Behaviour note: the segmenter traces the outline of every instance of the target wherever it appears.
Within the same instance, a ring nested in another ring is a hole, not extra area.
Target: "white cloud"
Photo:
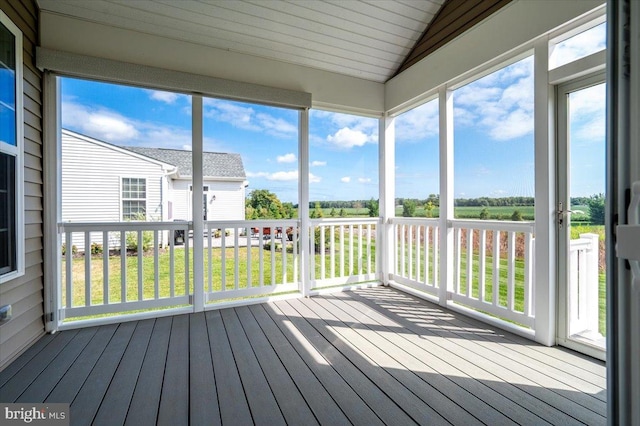
[[[570,94],[569,102],[570,108],[570,119],[575,133],[572,134],[572,141],[599,142],[604,142],[606,133],[606,116],[605,112],[606,98],[606,89],[604,84],[594,86]]]
[[[399,141],[415,141],[438,135],[439,122],[438,109],[439,111],[437,99],[426,103],[402,114],[397,117],[395,122],[396,138]]]
[[[180,95],[175,93],[153,90],[150,94],[150,99],[160,101],[168,104],[172,104],[178,99]]]
[[[180,149],[191,146],[191,130],[149,122],[135,120],[124,116],[119,113],[100,106],[95,107],[77,103],[72,101],[62,101],[62,127],[103,141],[119,145],[146,146]]]
[[[314,134],[309,135],[311,143],[319,144],[328,143],[333,146],[342,149],[350,149],[354,147],[360,147],[367,143],[378,143],[378,120],[373,118],[318,110],[312,110],[310,113],[310,119],[315,123],[321,124],[313,126],[323,129],[321,131],[326,132],[327,137],[321,137]]]
[[[325,161],[319,161],[315,160],[317,161],[312,161],[310,164],[311,167],[317,167],[326,166],[327,164],[327,162]]]
[[[568,63],[574,60],[602,50],[606,48],[606,22],[574,36],[556,45],[551,54],[550,61],[551,69]]]
[[[455,109],[454,111],[456,124],[463,126],[477,126],[495,140],[503,141],[519,138],[533,133],[534,122],[533,117],[534,102],[533,95],[533,62],[531,56],[474,82],[455,91],[454,96]]]
[[[350,183],[351,179],[351,177],[347,176],[340,178],[341,182],[346,183]]]
[[[371,181],[371,179],[369,178],[358,178],[358,182],[361,183],[370,183]]]
[[[266,113],[258,112],[251,107],[244,106],[223,100],[207,98],[204,101],[204,116],[222,122],[226,122],[237,128],[250,131],[259,132],[265,132],[271,135],[283,138],[289,138],[297,136],[298,129],[296,125],[285,120]]]
[[[294,181],[298,180],[298,170],[292,171],[279,171],[271,173],[267,172],[246,172],[246,177],[251,177],[264,178],[270,181],[279,181],[283,182],[288,181]],[[321,178],[310,173],[309,174],[309,179],[310,183],[317,183],[321,181]]]
[[[337,147],[342,148],[348,149],[354,147],[360,147],[366,144],[370,140],[370,136],[359,130],[353,130],[347,127],[344,127],[339,130],[333,135],[327,135],[327,141]]]
[[[297,159],[295,154],[293,153],[287,153],[287,154],[279,156],[278,155],[276,159],[278,163],[292,163],[296,161]]]

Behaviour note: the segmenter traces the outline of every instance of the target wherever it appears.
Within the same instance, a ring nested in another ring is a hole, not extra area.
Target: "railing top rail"
[[[382,220],[378,217],[364,217],[362,218],[329,218],[311,219],[310,222],[313,226],[324,225],[347,225],[370,224],[379,224]]]
[[[437,218],[429,218],[407,217],[392,217],[394,218],[389,218],[388,222],[391,224],[429,224],[438,225],[440,220]]]
[[[534,231],[535,222],[527,221],[517,221],[519,222],[511,221],[487,220],[454,219],[448,221],[449,227],[465,229],[467,228],[483,230],[502,231],[533,233]]]
[[[204,223],[211,228],[231,228],[238,227],[236,228],[257,227],[267,227],[300,226],[300,219],[259,219],[257,220],[229,220],[207,221]]]
[[[141,230],[145,231],[150,230],[157,230],[161,231],[168,230],[186,230],[192,228],[192,222],[183,221],[171,222],[152,222],[139,221],[135,222],[60,222],[58,225],[61,232],[70,231],[76,232],[87,231],[95,232],[106,231],[136,231]]]
[[[593,243],[591,239],[586,239],[580,238],[582,239],[571,239],[570,242],[570,251],[588,250],[592,248]]]

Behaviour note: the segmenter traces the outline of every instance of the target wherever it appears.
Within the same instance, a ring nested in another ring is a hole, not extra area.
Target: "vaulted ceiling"
[[[267,58],[379,82],[384,82],[492,13],[511,0],[305,0],[212,0],[202,1],[180,0],[37,0],[42,10],[112,26],[204,45],[235,52]]]

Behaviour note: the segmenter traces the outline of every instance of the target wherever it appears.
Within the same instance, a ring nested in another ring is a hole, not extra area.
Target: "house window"
[[[146,178],[122,178],[122,202],[123,220],[146,220]]]
[[[24,273],[24,219],[22,199],[23,194],[22,169],[22,75],[21,71],[22,55],[22,35],[18,28],[10,21],[4,13],[0,12],[0,282],[8,281]]]

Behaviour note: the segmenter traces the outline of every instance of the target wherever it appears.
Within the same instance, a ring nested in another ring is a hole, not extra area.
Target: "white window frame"
[[[131,176],[121,176],[120,181],[120,208],[121,212],[120,216],[122,221],[126,221],[125,215],[124,202],[127,201],[144,201],[145,205],[144,209],[145,211],[145,220],[148,220],[147,207],[147,177]],[[145,198],[125,198],[123,193],[124,193],[124,179],[129,179],[144,180],[145,189],[144,190],[145,194]]]
[[[25,274],[25,241],[24,186],[24,174],[23,159],[24,155],[23,132],[24,125],[23,112],[23,47],[22,43],[23,37],[22,33],[19,29],[9,18],[4,12],[0,11],[0,22],[15,36],[15,91],[16,133],[16,147],[0,141],[0,152],[14,156],[16,160],[15,165],[16,172],[15,175],[15,208],[16,268],[13,270],[0,275],[0,284],[6,282],[10,281]]]

